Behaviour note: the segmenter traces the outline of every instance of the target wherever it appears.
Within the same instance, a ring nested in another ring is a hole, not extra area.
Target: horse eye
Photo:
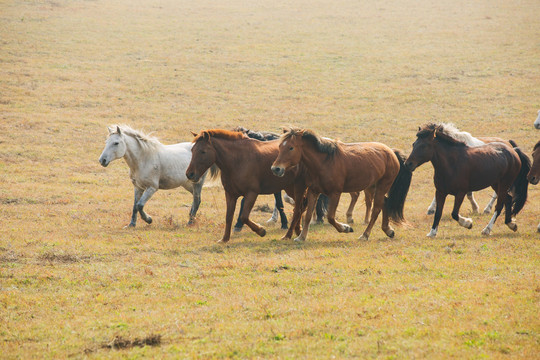
[[[201,151],[201,154],[206,154],[206,151],[202,150],[204,151]]]
[[[290,147],[289,150],[291,151],[295,148],[292,147]]]
[[[118,146],[119,144],[119,142],[114,142],[113,144],[114,146]]]

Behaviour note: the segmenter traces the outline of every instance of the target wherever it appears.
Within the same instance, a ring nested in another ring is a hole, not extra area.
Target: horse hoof
[[[285,230],[289,228],[288,227],[287,225],[283,225],[282,224],[281,229]]]
[[[491,209],[486,208],[486,209],[483,210],[483,214],[490,214],[491,213]]]
[[[264,237],[266,234],[266,230],[263,228],[261,228],[257,233],[260,237]]]
[[[296,238],[295,237],[294,242],[300,243],[302,243],[306,240],[305,239],[300,237],[300,236]]]
[[[223,245],[227,243],[228,243],[229,240],[227,239],[221,239],[217,241],[217,243]]]
[[[235,231],[236,233],[241,231],[242,229],[242,227],[234,227],[233,229],[234,233]]]
[[[364,234],[362,235],[358,238],[358,240],[363,241],[368,241],[368,236],[367,236]]]
[[[190,219],[187,224],[189,226],[191,226],[195,224],[195,220],[194,219]]]
[[[135,226],[135,223],[131,223],[129,224],[125,226],[124,225],[124,229],[135,228],[136,224]]]
[[[491,230],[487,228],[484,228],[481,233],[482,235],[489,236],[491,232]]]
[[[265,223],[269,224],[276,223],[277,221],[277,219],[271,218]]]
[[[347,221],[348,224],[354,224],[354,219],[352,218],[348,218]]]
[[[427,237],[431,238],[435,238],[437,234],[437,231],[433,229],[431,229],[431,230],[427,235]]]
[[[292,239],[286,235],[285,235],[279,239],[282,241],[286,241]]]
[[[507,225],[512,231],[516,232],[518,228],[517,224],[512,222],[510,223],[507,224]]]
[[[152,219],[149,215],[146,219],[142,219],[148,224],[151,224],[153,220]]]

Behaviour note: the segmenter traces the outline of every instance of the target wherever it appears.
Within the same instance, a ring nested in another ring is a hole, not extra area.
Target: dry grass
[[[474,229],[465,231],[449,218],[449,202],[436,240],[425,238],[432,220],[424,214],[433,194],[430,165],[424,165],[415,174],[405,213],[412,227],[397,228],[397,237],[390,241],[376,228],[369,242],[357,242],[362,225],[355,225],[355,234],[340,235],[327,225],[313,227],[306,245],[278,241],[283,231],[271,226],[265,239],[247,231],[234,235],[229,246],[214,245],[224,229],[224,194],[218,186],[204,189],[198,225],[186,227],[191,199],[185,191],[158,192],[146,207],[155,223],[124,231],[130,215],[132,191],[125,164],[119,161],[104,169],[97,163],[110,123],[126,123],[154,133],[166,143],[189,140],[189,130],[242,126],[273,131],[286,124],[308,126],[321,134],[349,141],[375,140],[409,151],[417,126],[426,121],[449,121],[474,134],[513,138],[529,154],[540,133],[531,128],[540,102],[540,34],[538,1],[344,1],[54,1],[0,1],[0,268],[0,324],[1,358],[119,357],[228,358],[532,358],[538,355],[540,287],[538,281],[540,243],[536,229],[539,219],[540,189],[531,187],[529,204],[518,218],[519,232],[513,233],[498,221],[490,238],[479,236],[488,216],[474,215]],[[269,215],[256,211],[253,218],[262,223]],[[491,193],[478,193],[479,203],[485,204]],[[354,218],[362,219],[364,208],[359,204]],[[272,196],[262,196],[258,204],[272,203]],[[343,218],[346,204],[341,204],[339,217]]]

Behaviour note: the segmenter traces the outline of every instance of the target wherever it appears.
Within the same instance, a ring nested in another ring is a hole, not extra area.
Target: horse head
[[[302,149],[303,143],[302,138],[304,134],[304,130],[290,128],[292,129],[285,129],[280,141],[279,148],[279,152],[278,156],[272,165],[271,169],[275,176],[283,177],[286,171],[286,170],[299,164],[302,157]]]
[[[196,137],[193,139],[192,155],[190,163],[186,171],[186,175],[189,180],[193,182],[198,182],[203,175],[216,161],[216,151],[212,144],[210,133],[202,130],[200,134],[191,133]]]
[[[108,127],[109,133],[105,147],[99,159],[99,163],[104,167],[108,167],[109,163],[124,156],[126,152],[126,145],[121,129],[117,124],[116,128],[112,127]]]
[[[540,129],[540,110],[538,110],[538,114],[537,118],[534,123],[534,125],[536,129]]]
[[[432,159],[434,152],[434,141],[437,136],[437,132],[441,130],[438,124],[428,124],[421,127],[420,126],[416,135],[417,139],[413,144],[413,149],[411,153],[405,162],[405,166],[409,171],[413,171],[419,166],[426,162],[430,161]]]
[[[536,185],[540,182],[540,141],[538,141],[534,148],[532,155],[533,161],[533,163],[529,172],[527,176],[527,179],[531,184]]]

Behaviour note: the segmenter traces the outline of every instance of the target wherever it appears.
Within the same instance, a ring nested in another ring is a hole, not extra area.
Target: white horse
[[[452,124],[444,124],[445,128],[452,133],[452,137],[456,139],[464,142],[467,146],[473,147],[485,145],[485,142],[479,139],[474,137],[469,133],[464,131],[460,131]],[[474,198],[473,192],[467,193],[467,197],[471,204],[474,213],[479,213],[479,208],[478,204]],[[486,206],[483,211],[486,215],[490,213],[495,202],[497,198],[496,191]],[[436,208],[436,198],[434,197],[427,211],[427,215],[434,215]]]
[[[534,125],[536,129],[540,129],[540,110],[538,110],[538,114],[537,118],[534,123]]]
[[[108,128],[109,132],[105,147],[99,159],[100,164],[104,167],[108,166],[110,162],[123,157],[130,169],[130,177],[134,186],[134,203],[131,221],[128,226],[136,227],[137,213],[140,213],[142,219],[149,224],[152,223],[152,218],[145,213],[143,209],[146,203],[158,189],[173,189],[181,186],[193,194],[193,202],[191,207],[189,224],[193,224],[201,199],[201,192],[206,173],[198,183],[193,183],[187,179],[185,172],[191,160],[191,155],[192,142],[187,142],[170,145],[163,145],[154,137],[144,134],[125,125],[115,125]],[[217,176],[218,169],[210,169],[211,177]]]

